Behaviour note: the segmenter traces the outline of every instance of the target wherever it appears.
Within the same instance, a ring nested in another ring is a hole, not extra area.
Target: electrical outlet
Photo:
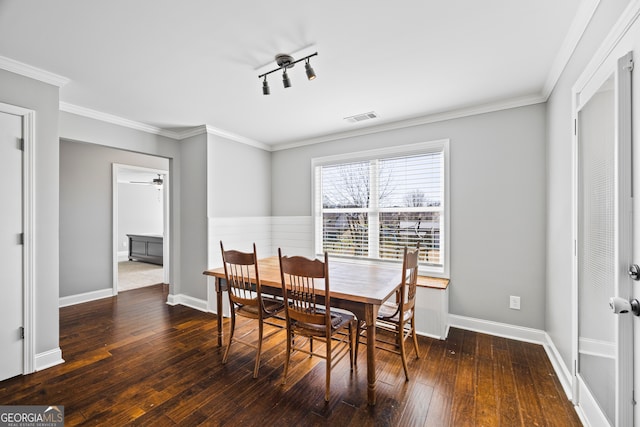
[[[520,310],[520,297],[518,296],[510,296],[509,304],[509,308],[511,309]]]
[[[128,247],[128,239],[124,239],[122,243],[123,247],[126,248]]]

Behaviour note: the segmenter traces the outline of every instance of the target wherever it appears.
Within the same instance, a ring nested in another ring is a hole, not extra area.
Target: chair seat
[[[284,304],[282,301],[267,297],[262,297],[264,310],[269,313],[274,314],[284,309]],[[247,315],[251,317],[257,317],[261,309],[260,305],[256,304],[257,305],[243,305],[236,308],[237,312],[242,315]]]
[[[399,322],[399,315],[398,304],[391,302],[387,301],[380,306],[378,314],[377,319],[382,320],[395,322]],[[403,318],[406,320],[412,317],[412,309],[408,309],[404,314]]]
[[[296,321],[292,321],[292,327],[296,329],[299,332],[305,333],[305,331],[308,333],[324,335],[325,333],[326,326],[324,325],[308,323]],[[350,322],[354,320],[354,316],[346,313],[330,311],[331,321],[331,327],[333,331],[346,325]],[[324,314],[325,310],[316,310],[315,314]]]

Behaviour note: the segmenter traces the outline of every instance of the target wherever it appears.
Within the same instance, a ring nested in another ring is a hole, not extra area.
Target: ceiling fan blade
[[[164,182],[163,178],[162,178],[161,174],[158,174],[158,177],[153,179],[149,181],[128,181],[128,183],[133,184],[140,184],[151,185],[162,186]]]

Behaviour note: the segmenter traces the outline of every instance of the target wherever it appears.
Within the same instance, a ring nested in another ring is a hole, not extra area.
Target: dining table
[[[387,264],[379,264],[350,261],[343,259],[329,257],[329,287],[330,305],[353,313],[359,321],[364,319],[367,329],[366,337],[367,343],[367,400],[369,405],[376,405],[376,320],[379,307],[392,296],[401,285],[402,271],[399,265]],[[281,275],[278,256],[258,259],[258,271],[262,293],[278,296],[282,295]],[[207,270],[202,273],[215,278],[215,289],[217,297],[217,332],[218,346],[222,346],[223,332],[223,294],[226,290],[224,266]],[[324,298],[324,285],[318,292],[319,296]]]

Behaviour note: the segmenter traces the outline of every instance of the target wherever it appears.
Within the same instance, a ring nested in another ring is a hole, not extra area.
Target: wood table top
[[[333,259],[329,259],[329,273],[331,292],[331,297],[362,303],[380,305],[392,295],[401,283],[401,266],[383,265],[356,263]],[[278,256],[258,259],[258,272],[262,287],[281,287],[281,280]],[[225,278],[224,267],[207,270],[202,274],[223,279]],[[321,295],[323,290],[318,290]]]

